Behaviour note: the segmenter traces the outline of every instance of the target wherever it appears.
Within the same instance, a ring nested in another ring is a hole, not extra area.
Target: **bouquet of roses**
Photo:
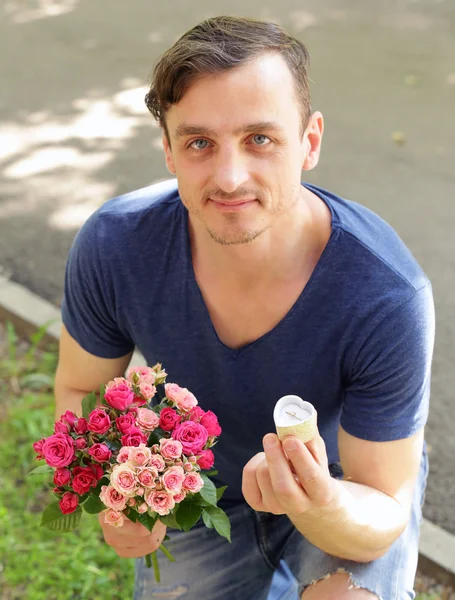
[[[54,434],[32,444],[39,460],[44,459],[47,464],[38,467],[31,472],[53,471],[53,481],[50,485],[57,499],[44,510],[41,524],[55,531],[62,532],[71,531],[78,526],[82,513],[81,507],[89,514],[104,513],[104,521],[115,527],[121,527],[125,518],[141,522],[150,532],[158,519],[166,526],[187,531],[198,522],[201,516],[205,525],[211,527],[230,541],[230,525],[226,514],[216,505],[226,488],[217,488],[208,476],[213,474],[214,455],[211,449],[222,431],[216,416],[212,411],[203,411],[192,393],[174,383],[165,383],[167,375],[158,362],[154,367],[133,367],[127,370],[126,378],[117,378],[100,388],[100,406],[94,391],[82,400],[82,418],[69,410],[55,423]],[[155,552],[145,558],[148,566],[154,565],[156,580],[160,580],[158,562]],[[175,560],[162,543],[160,548],[171,561]]]

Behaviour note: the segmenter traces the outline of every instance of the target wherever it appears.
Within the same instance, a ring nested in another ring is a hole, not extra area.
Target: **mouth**
[[[253,204],[257,201],[256,199],[242,200],[223,201],[217,200],[210,198],[209,200],[220,210],[229,211],[233,211],[242,209]]]

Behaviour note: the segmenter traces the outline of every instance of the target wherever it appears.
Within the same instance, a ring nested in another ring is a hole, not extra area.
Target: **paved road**
[[[156,57],[186,30],[204,18],[226,13],[275,20],[306,42],[312,54],[313,106],[323,111],[327,122],[321,164],[309,180],[369,206],[394,225],[433,281],[437,310],[437,340],[434,365],[432,408],[427,437],[431,447],[431,467],[425,517],[455,533],[455,475],[452,466],[455,450],[453,394],[455,387],[455,305],[454,298],[455,248],[454,170],[455,94],[455,9],[453,0],[311,0],[250,1],[230,0],[160,2],[111,0],[107,3],[84,0],[10,0],[1,4],[0,24],[0,265],[17,281],[58,305],[61,297],[65,258],[76,230],[95,208],[112,196],[168,177],[160,145],[159,131],[143,106],[144,86]]]

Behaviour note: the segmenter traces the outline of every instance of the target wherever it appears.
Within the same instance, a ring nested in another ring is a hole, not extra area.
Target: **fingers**
[[[262,494],[257,481],[256,472],[257,468],[261,462],[265,460],[265,453],[258,453],[244,466],[242,477],[242,492],[246,501],[254,510],[261,511],[265,510],[262,499]]]
[[[158,520],[150,533],[141,523],[134,523],[126,519],[121,527],[114,527],[104,522],[104,516],[101,512],[98,516],[106,543],[112,547],[118,556],[125,558],[135,558],[143,556],[154,551],[159,548],[166,534],[166,526]]]
[[[297,438],[293,436],[284,440],[283,445],[286,454],[293,465],[300,484],[305,491],[312,505],[321,507],[331,503],[333,490],[331,477],[327,465],[327,460],[319,455],[319,462],[315,457],[308,447]],[[316,440],[312,447],[313,451],[317,453],[321,447],[319,442]]]

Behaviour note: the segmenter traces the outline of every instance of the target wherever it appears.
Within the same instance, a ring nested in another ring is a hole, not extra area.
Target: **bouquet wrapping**
[[[230,525],[227,516],[217,504],[226,488],[216,488],[209,476],[218,473],[212,470],[214,463],[213,447],[222,431],[215,414],[200,407],[196,398],[189,390],[174,383],[166,383],[167,375],[159,362],[153,367],[131,367],[124,378],[116,378],[105,386],[100,385],[100,403],[94,391],[82,400],[82,417],[68,410],[55,424],[53,435],[35,442],[33,446],[38,459],[47,463],[34,469],[32,473],[48,471],[53,473],[52,490],[57,499],[43,511],[41,524],[57,532],[73,531],[78,525],[83,511],[92,514],[103,513],[105,522],[115,527],[121,527],[126,519],[143,524],[150,532],[158,519],[166,526],[187,531],[202,518],[205,525],[211,527],[230,541]],[[145,558],[148,567],[153,563],[156,580],[161,580],[155,552]],[[170,560],[174,560],[164,543],[159,548]]]

